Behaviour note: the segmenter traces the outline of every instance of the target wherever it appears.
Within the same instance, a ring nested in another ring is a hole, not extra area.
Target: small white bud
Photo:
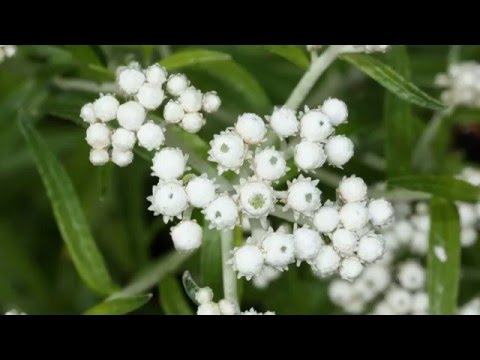
[[[194,113],[189,113],[185,114],[181,122],[180,126],[186,131],[193,134],[199,132],[202,128],[205,125],[206,121],[202,114],[197,112],[192,112]]]
[[[265,137],[266,133],[266,127],[264,121],[258,115],[251,113],[244,113],[238,117],[237,121],[235,124],[235,130],[246,143],[252,145],[261,143]]]
[[[120,126],[128,130],[134,131],[138,130],[145,120],[146,115],[145,110],[142,105],[134,101],[130,101],[123,104],[118,107],[117,115],[117,119]]]
[[[272,148],[268,148],[257,152],[255,155],[253,162],[253,170],[256,176],[261,179],[269,181],[274,181],[278,180],[286,174],[287,170],[287,165],[283,153],[279,152]]]
[[[340,183],[338,188],[338,192],[342,200],[347,203],[352,202],[358,202],[362,201],[366,199],[368,190],[367,186],[362,178],[354,176],[349,177],[344,177]]]
[[[304,140],[299,143],[295,148],[294,155],[294,160],[299,169],[306,171],[309,171],[317,169],[323,166],[327,158],[322,145],[318,143]]]
[[[218,305],[218,304],[211,302],[207,303],[205,303],[200,305],[197,310],[197,315],[221,315],[220,309]]]
[[[116,149],[120,151],[127,151],[132,150],[134,146],[136,141],[136,137],[134,132],[127,130],[123,128],[117,128],[113,133],[111,138],[112,142],[112,146]]]
[[[149,208],[149,210],[153,211],[155,216],[160,214],[164,216],[165,223],[166,221],[167,223],[170,217],[180,217],[183,212],[188,206],[188,202],[186,193],[183,187],[176,181],[170,181],[166,182],[161,182],[157,185],[153,187],[153,195],[147,198],[152,204]]]
[[[347,203],[341,208],[339,212],[340,220],[344,227],[349,230],[355,231],[359,231],[367,225],[368,221],[368,211],[366,207],[363,203]]]
[[[179,102],[186,112],[197,112],[201,110],[202,106],[203,95],[201,91],[192,86],[190,86],[181,93],[178,99]]]
[[[233,229],[236,224],[238,220],[238,210],[236,205],[234,201],[227,195],[221,195],[211,202],[203,211],[206,220],[210,222],[211,227],[215,228],[219,230],[229,229]]]
[[[199,208],[204,208],[215,199],[216,193],[216,187],[214,181],[209,179],[205,177],[196,177],[189,181],[186,187],[186,190],[189,203],[193,206]]]
[[[333,133],[334,129],[328,117],[323,113],[319,110],[310,110],[304,114],[300,121],[300,136],[305,139],[309,141],[316,142],[320,142],[325,140]]]
[[[354,153],[354,147],[352,141],[348,138],[342,135],[338,135],[330,138],[327,142],[325,146],[325,151],[327,155],[327,159],[330,164],[337,167],[341,167],[347,163],[352,157]]]
[[[321,277],[325,277],[330,275],[334,273],[339,268],[341,258],[335,251],[331,245],[327,245],[321,247],[317,256],[314,263],[314,267],[316,271]]]
[[[146,73],[146,78],[148,83],[157,85],[161,86],[166,81],[167,77],[167,72],[163,67],[158,64],[155,64],[147,68]]]
[[[262,245],[262,249],[265,255],[265,262],[266,264],[278,269],[282,269],[286,267],[295,261],[295,253],[293,235],[280,232],[276,232],[269,235],[263,240]]]
[[[110,157],[108,151],[104,149],[92,149],[90,152],[89,159],[91,163],[95,166],[99,166],[104,165],[108,162]]]
[[[413,313],[421,315],[422,314],[427,314],[429,309],[429,298],[427,293],[422,291],[415,294],[412,297],[411,305]]]
[[[170,232],[174,246],[177,251],[190,251],[198,248],[201,246],[203,233],[201,226],[196,223],[198,222],[191,220],[183,220],[178,224],[171,228]]]
[[[127,150],[121,150],[113,148],[111,155],[111,161],[115,164],[120,167],[124,167],[129,165],[133,160],[134,155],[131,151]]]
[[[214,295],[212,289],[209,287],[205,287],[201,288],[196,292],[195,297],[196,301],[200,304],[205,304],[213,301],[213,297]]]
[[[237,311],[235,306],[234,303],[229,300],[225,299],[221,299],[218,304],[220,311],[222,315],[236,315]]]
[[[270,125],[275,133],[281,138],[285,138],[296,135],[298,131],[299,123],[297,119],[295,111],[285,107],[277,108],[276,107],[269,120]]]
[[[264,264],[264,259],[263,255],[261,251],[258,247],[254,245],[247,244],[235,249],[233,255],[233,267],[238,273],[239,277],[245,276],[248,280],[261,272]]]
[[[136,94],[145,81],[145,75],[141,71],[131,67],[122,70],[119,74],[117,80],[120,87],[124,92],[130,95]]]
[[[419,290],[423,288],[425,284],[426,280],[426,276],[425,269],[418,263],[414,261],[408,261],[402,264],[401,263],[398,273],[398,278],[400,283],[403,288],[410,290]]]
[[[258,218],[267,216],[274,208],[275,200],[275,195],[272,188],[267,184],[260,181],[252,180],[244,183],[239,186],[237,191],[241,208],[247,217]]]
[[[110,138],[111,134],[110,130],[106,124],[100,123],[94,123],[87,128],[86,135],[86,140],[89,145],[94,149],[102,149],[110,145]]]
[[[91,123],[97,122],[96,121],[96,117],[94,109],[94,105],[91,103],[86,103],[81,109],[80,116],[84,122]]]
[[[348,114],[348,110],[346,104],[342,101],[338,99],[334,98],[330,98],[325,100],[322,106],[322,112],[328,116],[332,125],[337,126],[347,121]]]
[[[360,259],[368,263],[371,263],[377,260],[383,255],[384,251],[384,242],[382,238],[378,236],[373,234],[369,234],[361,238],[358,244],[357,254]]]
[[[119,106],[119,102],[114,96],[110,95],[103,95],[96,100],[93,105],[95,116],[103,122],[107,122],[115,119],[117,115],[117,111]]]
[[[139,103],[144,107],[149,110],[154,110],[158,108],[161,104],[164,98],[164,92],[161,87],[161,86],[149,83],[144,83],[140,88],[137,93],[136,97]]]
[[[178,123],[182,120],[185,115],[184,109],[183,108],[178,102],[174,100],[171,100],[165,105],[163,113],[164,118],[167,123],[171,123],[173,124]]]
[[[230,131],[225,131],[216,135],[215,135],[213,140],[209,143],[211,148],[209,152],[210,157],[209,160],[219,163],[219,173],[229,170],[238,171],[243,164],[246,153],[246,147],[241,137],[234,132]]]
[[[152,160],[153,164],[151,168],[153,172],[153,174],[163,180],[168,180],[177,179],[181,177],[184,173],[186,169],[186,164],[188,157],[184,155],[180,149],[176,148],[164,148],[157,152]]]
[[[221,100],[219,96],[218,96],[216,92],[208,92],[203,95],[203,103],[202,108],[205,112],[209,113],[213,113],[217,111],[221,105]]]
[[[149,122],[143,124],[139,129],[137,133],[138,143],[140,146],[150,151],[154,150],[158,150],[165,140],[164,132],[160,126],[156,124],[152,121],[147,121]]]
[[[342,256],[350,256],[354,254],[357,245],[358,239],[357,235],[350,231],[342,228],[338,229],[333,233],[331,238],[334,249]]]
[[[332,206],[324,205],[316,212],[313,221],[316,228],[320,233],[330,233],[334,231],[337,227],[340,221],[339,214],[336,208]]]
[[[330,283],[328,290],[328,294],[330,299],[335,305],[340,306],[344,306],[349,303],[353,299],[354,295],[353,287],[349,282],[342,280],[335,280]]]
[[[295,212],[297,212],[306,216],[313,216],[313,212],[317,210],[321,205],[321,191],[316,186],[319,181],[313,181],[309,178],[298,177],[289,187],[286,201],[286,205],[291,208]]]
[[[175,96],[179,96],[182,92],[186,90],[189,84],[189,82],[187,78],[184,74],[175,74],[170,76],[167,82],[167,90],[171,95]]]
[[[392,220],[394,215],[394,211],[391,203],[383,199],[371,200],[368,206],[369,216],[371,221],[374,226],[384,226],[389,224]]]
[[[363,266],[359,260],[355,257],[351,257],[343,260],[341,264],[339,273],[343,280],[353,280],[357,278],[363,270]]]
[[[311,261],[315,259],[319,251],[322,244],[322,239],[319,233],[314,230],[304,227],[295,229],[293,234],[295,257],[297,261]]]
[[[393,288],[389,290],[385,297],[387,303],[395,314],[402,315],[408,314],[412,308],[412,297],[410,293],[406,290],[401,288]]]
[[[471,227],[461,228],[461,234],[460,238],[462,247],[469,247],[475,244],[477,240],[477,232],[475,228]]]

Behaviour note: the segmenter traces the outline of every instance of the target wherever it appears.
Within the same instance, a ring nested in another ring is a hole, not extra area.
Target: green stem
[[[303,103],[311,90],[319,78],[323,73],[333,62],[342,51],[344,46],[338,45],[332,45],[325,50],[320,56],[313,61],[308,71],[304,75],[293,91],[286,103],[285,106],[295,110]]]
[[[231,251],[233,250],[234,240],[234,230],[223,230],[221,233],[222,257],[222,270],[223,278],[224,298],[232,302],[236,307],[238,311],[239,307],[237,293],[237,280],[236,275],[231,265],[227,262],[231,256]]]

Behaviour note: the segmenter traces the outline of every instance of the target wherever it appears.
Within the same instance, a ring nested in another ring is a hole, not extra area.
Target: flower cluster
[[[210,287],[205,287],[199,289],[195,295],[195,299],[199,305],[197,311],[197,315],[275,315],[275,313],[270,311],[263,313],[258,312],[252,308],[249,310],[242,312],[239,311],[234,303],[226,299],[222,299],[217,303],[213,301],[213,292]]]
[[[213,92],[203,93],[191,85],[186,76],[182,74],[173,74],[169,76],[166,70],[158,64],[153,65],[145,69],[141,69],[138,63],[133,63],[128,66],[118,68],[116,82],[120,94],[127,100],[121,104],[114,94],[102,94],[92,103],[85,104],[81,109],[80,116],[84,121],[90,124],[86,133],[86,141],[92,148],[90,155],[91,164],[98,166],[106,164],[110,160],[117,165],[123,167],[129,165],[133,160],[134,155],[132,151],[136,143],[149,151],[158,150],[165,142],[165,127],[158,124],[149,118],[149,113],[158,110],[163,104],[163,116],[166,124],[179,124],[186,132],[197,133],[205,125],[205,118],[202,111],[209,113],[217,111],[221,103],[220,98]]]
[[[435,84],[440,87],[445,88],[441,95],[441,98],[444,103],[454,106],[455,105],[464,105],[474,107],[480,107],[480,64],[475,62],[465,62],[451,65],[446,73],[438,74],[435,80]]]
[[[0,63],[1,63],[6,59],[12,57],[16,54],[17,49],[15,45],[0,45]]]

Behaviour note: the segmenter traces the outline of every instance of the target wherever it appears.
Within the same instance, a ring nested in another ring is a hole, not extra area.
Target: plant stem
[[[234,243],[234,230],[223,230],[221,233],[222,257],[222,268],[223,280],[224,298],[232,302],[236,307],[239,311],[239,307],[237,293],[237,278],[232,266],[228,263]]]
[[[311,90],[321,75],[333,62],[342,51],[344,46],[338,45],[332,45],[325,50],[320,56],[313,61],[308,71],[304,75],[293,91],[286,103],[285,106],[294,110],[296,110],[305,100]]]

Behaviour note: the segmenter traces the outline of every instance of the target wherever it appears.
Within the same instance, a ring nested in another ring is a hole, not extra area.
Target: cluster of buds
[[[435,83],[437,86],[446,89],[441,93],[441,98],[443,102],[452,106],[458,105],[462,105],[474,107],[480,107],[480,64],[476,62],[465,62],[451,65],[446,73],[438,74],[435,79]]]
[[[196,300],[199,305],[197,311],[197,315],[275,315],[275,313],[270,311],[263,313],[258,312],[252,308],[252,309],[242,312],[238,310],[235,304],[230,301],[226,299],[222,299],[217,303],[213,301],[213,292],[210,287],[205,287],[198,290],[195,295]]]
[[[0,45],[0,63],[2,63],[5,59],[13,57],[16,53],[17,49],[15,45]]]
[[[84,121],[90,124],[86,133],[86,141],[92,148],[90,155],[90,160],[93,165],[100,166],[110,161],[121,167],[129,165],[133,160],[134,155],[132,151],[136,143],[150,152],[158,149],[165,143],[165,124],[178,124],[186,131],[193,133],[199,132],[206,122],[202,111],[209,113],[217,111],[221,103],[220,98],[213,92],[203,93],[192,86],[186,76],[182,74],[173,74],[169,76],[166,70],[158,64],[153,65],[145,69],[141,69],[138,63],[133,63],[126,67],[118,67],[117,72],[116,84],[119,89],[119,93],[126,101],[121,104],[114,94],[102,94],[92,103],[85,104],[81,109],[80,116]],[[162,106],[165,123],[161,125],[149,119],[149,113],[159,110]]]

